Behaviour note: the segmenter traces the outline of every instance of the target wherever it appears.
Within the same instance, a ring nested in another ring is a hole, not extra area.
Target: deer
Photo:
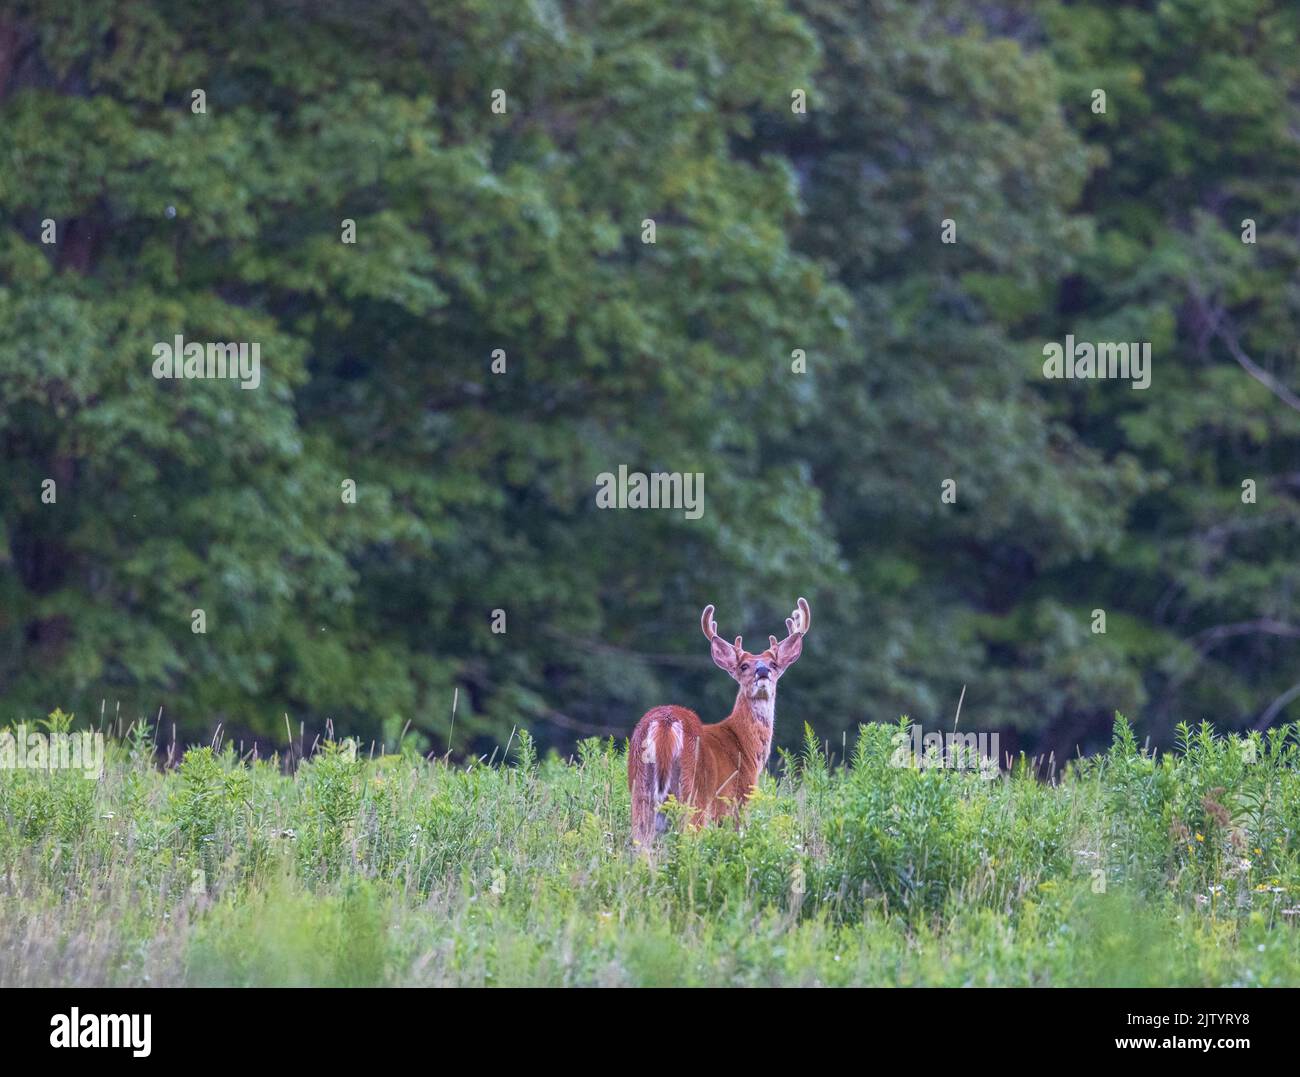
[[[627,756],[633,843],[648,852],[655,836],[667,830],[668,816],[660,809],[670,795],[690,807],[689,825],[696,828],[728,818],[739,821],[740,813],[768,762],[773,734],[777,681],[800,656],[812,620],[808,602],[800,596],[790,617],[786,619],[787,635],[781,642],[769,635],[769,647],[758,655],[745,651],[741,635],[731,644],[718,634],[712,603],[703,608],[700,624],[715,664],[737,682],[738,690],[731,713],[720,722],[705,724],[692,710],[676,705],[657,706],[646,712],[637,723],[630,738]]]

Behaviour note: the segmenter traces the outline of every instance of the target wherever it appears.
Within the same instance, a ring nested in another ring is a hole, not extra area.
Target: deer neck
[[[754,699],[746,696],[743,689],[738,692],[730,719],[738,725],[745,727],[762,740],[764,744],[769,743],[773,732],[775,705],[775,685],[766,699]]]

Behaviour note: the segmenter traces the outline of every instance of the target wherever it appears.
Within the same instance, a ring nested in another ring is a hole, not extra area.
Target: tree
[[[572,729],[630,725],[650,676],[642,659],[609,657],[690,625],[706,589],[766,596],[777,623],[796,590],[834,561],[799,461],[763,469],[756,429],[798,423],[798,383],[788,374],[788,351],[832,338],[840,299],[813,262],[790,251],[783,232],[796,207],[787,167],[733,154],[755,104],[786,99],[788,79],[815,59],[810,35],[776,3],[717,2],[670,14],[646,2],[500,9],[491,3],[256,5],[236,24],[214,10],[99,1],[59,23],[22,7],[7,28],[17,41],[0,106],[7,135],[0,374],[6,466],[0,503],[9,558],[0,574],[5,701],[20,710],[119,699],[128,716],[164,707],[184,721],[275,736],[285,717],[393,738],[408,719],[442,745],[460,685],[459,740],[553,715]],[[705,471],[708,502],[704,518],[597,511],[595,476],[622,463],[639,470]],[[186,340],[260,342],[263,384],[152,379],[151,347],[182,333]],[[62,479],[57,504],[38,502],[43,477]],[[61,227],[58,243],[40,243],[45,218]],[[642,243],[644,219],[657,222],[656,243]],[[196,608],[206,611],[206,635],[191,631]]]

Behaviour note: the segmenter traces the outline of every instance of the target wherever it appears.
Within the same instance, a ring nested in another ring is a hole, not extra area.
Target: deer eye
[[[749,663],[742,663],[740,667],[739,667],[741,672],[746,672],[749,668]]]

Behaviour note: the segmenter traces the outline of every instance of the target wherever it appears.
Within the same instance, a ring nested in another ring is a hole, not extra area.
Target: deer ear
[[[711,657],[717,666],[730,674],[734,676],[737,669],[737,655],[735,647],[720,636],[714,636],[711,641]]]
[[[775,652],[777,661],[783,668],[798,660],[802,652],[803,637],[802,633],[796,633],[776,645]]]

